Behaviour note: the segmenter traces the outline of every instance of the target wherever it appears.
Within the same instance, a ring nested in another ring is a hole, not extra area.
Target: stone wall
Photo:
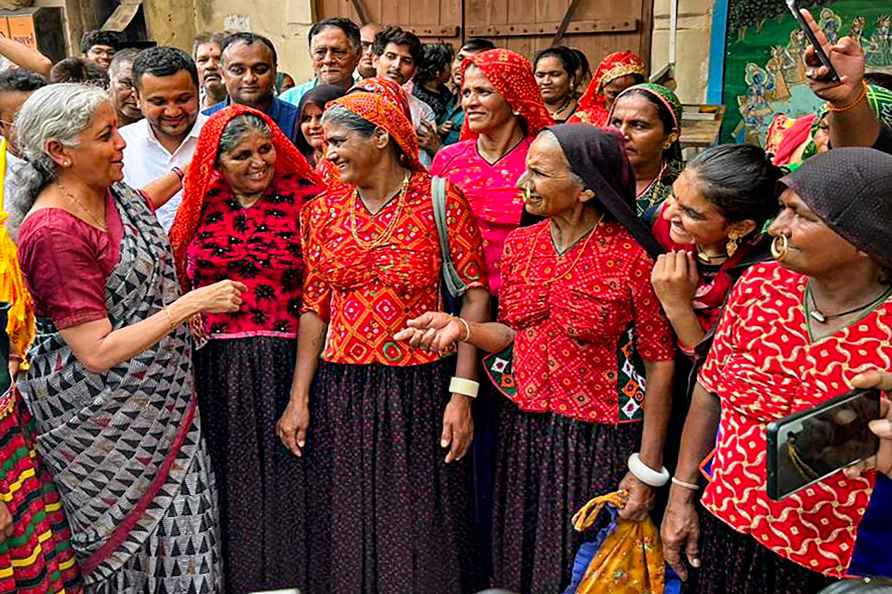
[[[708,78],[710,37],[714,0],[678,0],[678,24],[675,77],[678,85],[676,92],[684,103],[699,103],[705,101]],[[669,59],[670,13],[670,0],[654,0],[654,27],[651,58],[652,69],[657,70],[666,65]]]

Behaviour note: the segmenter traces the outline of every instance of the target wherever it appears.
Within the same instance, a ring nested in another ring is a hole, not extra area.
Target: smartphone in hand
[[[856,390],[829,400],[811,409],[785,417],[769,424],[767,430],[767,485],[769,497],[777,501],[823,479],[840,470],[864,460],[876,454],[879,448],[879,437],[870,430],[870,421],[880,418],[880,390]]]
[[[824,80],[831,82],[840,82],[840,78],[833,65],[829,57],[818,40],[814,32],[806,21],[801,12],[798,0],[786,0],[786,4],[796,19],[812,45],[821,63],[829,69],[829,74]]]

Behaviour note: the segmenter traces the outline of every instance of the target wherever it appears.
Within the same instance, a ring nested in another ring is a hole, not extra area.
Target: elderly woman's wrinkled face
[[[848,266],[860,259],[868,257],[827,226],[792,189],[787,189],[781,196],[781,212],[774,220],[769,228],[769,234],[775,237],[786,236],[788,244],[787,254],[780,261],[783,266],[797,272],[811,276],[821,275]]]
[[[301,118],[300,126],[301,132],[309,145],[316,151],[321,151],[324,144],[323,130],[321,121],[323,113],[323,109],[316,104],[308,103],[304,108]]]
[[[479,67],[472,65],[465,70],[462,86],[462,105],[469,128],[474,132],[481,133],[497,130],[513,121],[514,116],[510,105],[496,90]]]
[[[78,146],[63,148],[67,156],[55,158],[57,162],[68,163],[65,169],[91,187],[107,187],[123,179],[123,153],[126,143],[118,132],[116,114],[110,102],[100,105],[91,125],[78,136]]]
[[[375,167],[378,162],[382,148],[375,143],[387,144],[375,137],[379,134],[387,134],[380,130],[376,131],[371,137],[365,137],[361,133],[339,124],[326,121],[323,125],[324,137],[326,145],[325,157],[337,168],[341,181],[350,184],[358,184],[373,174]]]
[[[276,149],[268,135],[260,130],[252,129],[245,133],[241,140],[232,150],[222,153],[219,158],[221,172],[225,180],[236,195],[254,195],[262,193],[268,188],[273,179],[276,160]]]
[[[638,83],[640,79],[633,75],[624,75],[611,80],[603,85],[602,92],[606,99],[606,108],[609,110],[613,104],[617,96],[626,89]]]
[[[631,92],[617,100],[613,108],[608,125],[618,129],[623,135],[625,139],[625,150],[633,169],[650,166],[662,161],[664,151],[671,143],[670,135],[673,130],[666,130],[656,106],[644,96]]]
[[[517,183],[524,195],[526,211],[536,216],[551,217],[570,211],[578,205],[583,194],[583,189],[573,175],[559,142],[550,133],[543,133],[531,144],[526,160],[526,170]]]
[[[695,244],[701,247],[710,247],[727,241],[730,227],[727,220],[716,206],[703,196],[699,189],[696,171],[689,168],[682,172],[673,184],[673,196],[667,200],[667,205],[662,214],[663,218],[670,222],[670,237],[673,242],[680,244]]]

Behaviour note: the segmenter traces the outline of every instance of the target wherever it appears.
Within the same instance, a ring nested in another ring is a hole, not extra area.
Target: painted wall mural
[[[807,86],[803,56],[808,41],[782,0],[730,0],[728,18],[728,37],[726,45],[724,96],[728,109],[723,131],[724,141],[745,142],[762,145],[774,114],[782,113],[795,117],[816,111],[820,103]],[[845,35],[853,36],[865,50],[869,71],[892,73],[892,2],[880,0],[807,0],[800,3],[815,14],[830,39],[834,41]]]

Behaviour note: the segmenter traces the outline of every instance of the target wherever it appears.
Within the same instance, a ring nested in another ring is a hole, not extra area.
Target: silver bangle
[[[687,482],[679,479],[673,476],[671,479],[671,483],[680,487],[694,491],[699,491],[700,488],[698,484]]]

